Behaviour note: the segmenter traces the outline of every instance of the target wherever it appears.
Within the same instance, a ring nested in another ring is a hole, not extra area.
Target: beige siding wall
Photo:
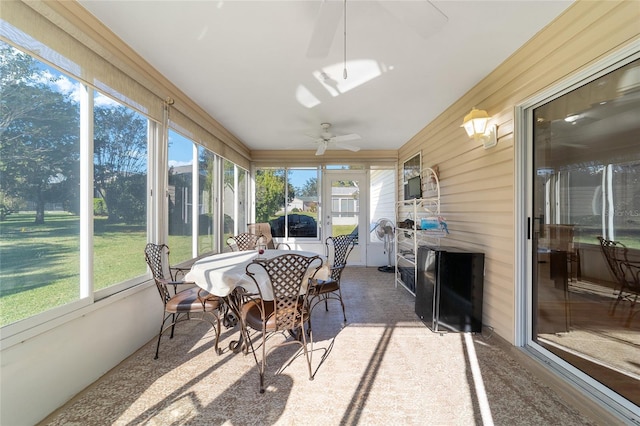
[[[526,44],[401,148],[398,154],[400,171],[404,161],[421,151],[423,168],[438,165],[441,189],[441,210],[452,233],[441,244],[485,252],[485,271],[483,323],[513,344],[515,340],[515,290],[516,286],[515,265],[515,216],[516,194],[525,189],[515,187],[514,125],[514,107],[538,92],[639,38],[640,28],[640,1],[578,1],[552,23]],[[474,106],[487,111],[498,128],[498,145],[487,150],[467,137],[460,127],[463,118]],[[399,186],[400,197],[403,189]]]

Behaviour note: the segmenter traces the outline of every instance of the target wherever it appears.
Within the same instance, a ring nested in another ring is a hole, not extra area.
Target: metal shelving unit
[[[396,286],[400,284],[415,296],[415,289],[418,266],[416,260],[419,245],[438,246],[441,238],[446,236],[447,230],[441,219],[440,208],[440,189],[437,174],[433,169],[428,168],[423,171],[425,177],[422,183],[422,198],[398,201],[396,205],[395,252],[395,280]]]

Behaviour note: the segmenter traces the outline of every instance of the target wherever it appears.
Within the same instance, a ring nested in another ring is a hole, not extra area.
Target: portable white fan
[[[392,221],[386,218],[382,218],[377,221],[375,226],[373,230],[375,234],[380,240],[384,242],[384,250],[388,256],[388,265],[379,267],[378,270],[382,272],[393,272],[396,270],[392,265],[393,237],[394,233],[394,226]]]

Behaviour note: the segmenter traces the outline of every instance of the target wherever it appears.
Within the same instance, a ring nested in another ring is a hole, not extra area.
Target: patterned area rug
[[[306,363],[296,346],[278,348],[269,355],[264,394],[259,393],[258,370],[252,355],[236,354],[228,349],[228,344],[239,336],[235,329],[224,329],[221,338],[222,356],[213,351],[213,333],[206,323],[191,321],[179,324],[174,339],[162,339],[159,360],[154,360],[155,340],[151,341],[44,421],[46,425],[392,425],[593,425],[507,355],[490,337],[461,333],[432,333],[415,315],[412,296],[403,289],[393,287],[393,274],[380,272],[375,268],[350,267],[345,270],[342,283],[348,322],[343,326],[339,303],[330,301],[328,312],[319,304],[313,312],[313,380],[309,380]]]

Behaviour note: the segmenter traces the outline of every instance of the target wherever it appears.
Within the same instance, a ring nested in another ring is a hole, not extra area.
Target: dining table
[[[247,274],[247,266],[259,257],[269,259],[286,254],[297,254],[309,257],[318,256],[318,254],[310,251],[274,249],[266,249],[263,254],[259,254],[258,250],[236,251],[214,254],[200,259],[193,263],[190,270],[185,276],[184,280],[195,284],[199,287],[211,294],[220,297],[225,303],[225,312],[223,320],[226,327],[236,326],[240,318],[239,309],[240,298],[237,292],[238,289],[250,294],[258,292],[258,286],[264,300],[273,300],[273,294],[266,271],[258,267],[252,269],[253,279]],[[303,280],[301,294],[306,293],[310,278],[328,279],[330,272],[330,267],[324,262],[318,271],[312,264]],[[242,346],[242,337],[245,333],[241,333],[241,340],[233,341],[229,346],[234,352],[238,352]]]
[[[273,300],[273,295],[266,272],[257,267],[253,272],[255,281],[245,273],[247,266],[260,256],[264,258],[269,259],[285,254],[297,254],[309,257],[318,255],[310,251],[292,250],[268,249],[261,255],[256,250],[236,251],[214,254],[200,259],[193,263],[191,269],[185,276],[185,281],[192,282],[209,293],[223,298],[228,296],[238,287],[242,287],[249,293],[257,293],[256,281],[260,287],[261,294],[265,300]],[[324,264],[315,274],[316,278],[327,279],[330,269]],[[306,292],[308,280],[304,278],[302,292]],[[312,267],[307,274],[310,279],[316,269]]]

